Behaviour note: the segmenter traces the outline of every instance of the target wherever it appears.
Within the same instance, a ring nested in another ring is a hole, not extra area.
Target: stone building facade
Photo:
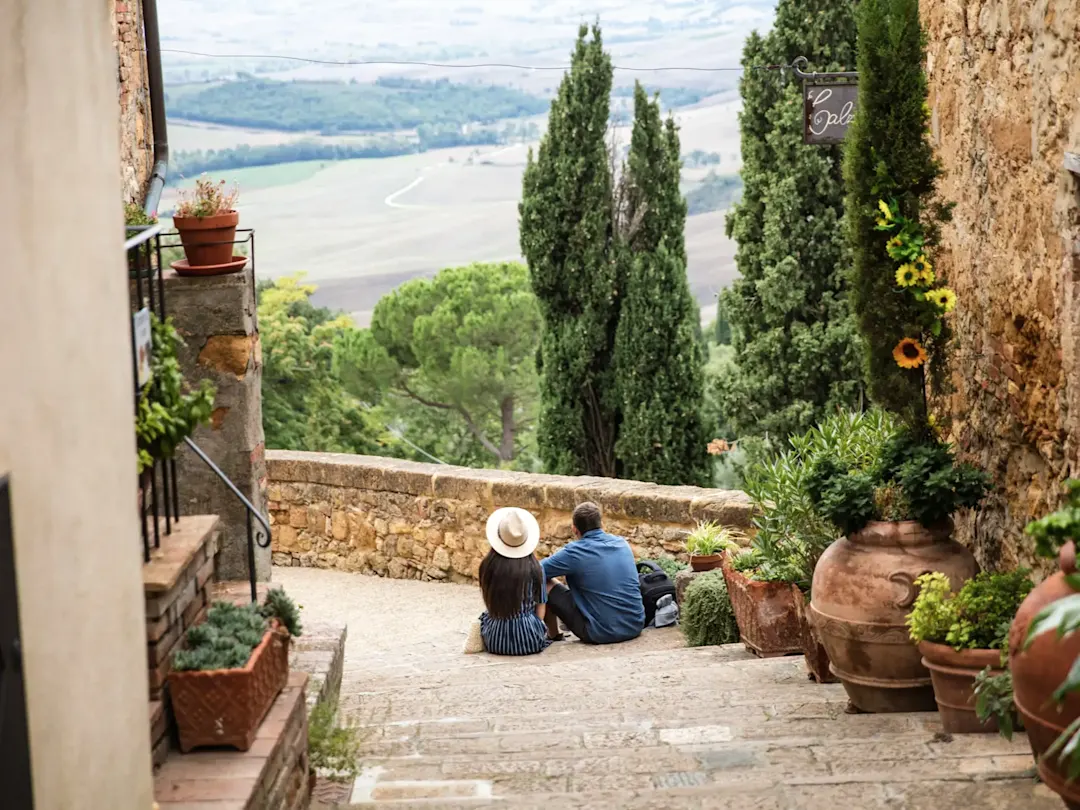
[[[754,512],[744,492],[666,486],[603,478],[550,476],[494,470],[479,470],[372,457],[271,450],[267,452],[269,506],[273,528],[273,556],[275,565],[321,567],[399,578],[474,582],[488,548],[484,534],[485,520],[496,507],[512,505],[528,509],[538,518],[542,533],[538,554],[546,556],[572,538],[570,515],[576,504],[591,499],[603,509],[605,528],[628,539],[637,557],[682,556],[687,531],[701,519],[749,530]]]
[[[120,129],[121,164],[124,202],[142,203],[153,165],[153,148],[141,0],[109,0],[113,30],[113,38],[117,61],[118,118]]]
[[[959,538],[972,546],[984,567],[1010,567],[1031,563],[1032,546],[1023,536],[1024,524],[1059,505],[1063,480],[1080,474],[1080,177],[1063,168],[1066,152],[1080,153],[1080,7],[1072,0],[921,0],[921,10],[929,41],[927,66],[934,142],[945,171],[940,194],[957,205],[935,262],[959,295],[954,325],[957,342],[950,359],[952,390],[935,394],[935,409],[966,457],[994,474],[996,487],[983,510],[958,524]]]

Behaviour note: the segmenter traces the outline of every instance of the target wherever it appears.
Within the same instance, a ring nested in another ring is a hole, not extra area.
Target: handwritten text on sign
[[[832,145],[843,142],[847,129],[854,117],[857,100],[858,88],[856,84],[833,84],[829,85],[804,85],[804,142],[808,144]]]

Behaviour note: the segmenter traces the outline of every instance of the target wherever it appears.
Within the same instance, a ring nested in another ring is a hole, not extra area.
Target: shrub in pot
[[[981,573],[953,593],[948,577],[941,573],[925,574],[914,580],[919,592],[908,618],[909,634],[923,656],[922,663],[930,670],[934,692],[944,731],[951,733],[993,732],[999,730],[995,719],[984,721],[977,716],[974,691],[976,679],[982,671],[993,677],[1002,674],[1002,652],[1005,647],[1010,624],[1018,608],[1033,586],[1027,569],[1004,573]]]
[[[724,552],[739,548],[741,542],[745,542],[746,536],[738,530],[722,526],[710,521],[704,521],[699,523],[686,539],[686,550],[690,557],[690,566],[695,571],[708,571],[720,567]]]
[[[740,633],[740,639],[749,651],[760,657],[772,657],[803,652],[801,627],[791,585],[793,580],[801,578],[801,568],[796,560],[785,557],[782,549],[761,544],[760,536],[756,536],[750,549],[725,554],[722,569]]]
[[[181,751],[186,752],[202,746],[232,746],[244,752],[249,749],[262,722],[274,701],[288,681],[288,639],[301,633],[297,608],[280,588],[269,591],[263,605],[237,606],[228,602],[217,602],[210,608],[206,622],[189,629],[185,635],[185,648],[175,653],[168,681],[170,698],[176,721]]]
[[[738,639],[738,630],[728,593],[725,579],[722,572],[714,570],[703,574],[692,581],[687,589],[680,610],[680,626],[689,647],[735,643]]]
[[[179,274],[189,272],[201,275],[208,275],[233,272],[239,269],[233,255],[235,236],[239,218],[235,205],[238,197],[238,189],[226,190],[224,179],[216,183],[206,177],[195,181],[194,189],[180,192],[172,223],[179,233],[186,257],[186,263],[174,261],[173,266]]]
[[[1068,481],[1066,502],[1058,511],[1028,525],[1026,532],[1035,539],[1036,553],[1045,558],[1057,557],[1060,570],[1034,588],[1017,612],[1009,634],[1009,668],[1012,678],[1016,710],[1027,732],[1042,781],[1062,797],[1070,808],[1080,808],[1080,747],[1080,632],[1080,575],[1077,571],[1075,542],[1080,535],[1080,480]]]
[[[969,551],[951,539],[951,515],[958,509],[978,505],[988,488],[988,477],[973,466],[957,462],[949,446],[905,428],[888,440],[873,470],[854,470],[829,455],[818,459],[808,472],[807,490],[818,511],[846,534],[823,553],[814,571],[810,613],[830,658],[832,671],[843,682],[854,709],[869,712],[931,711],[936,707],[929,673],[908,634],[906,620],[917,594],[916,578],[925,573],[940,572],[948,578],[951,589],[957,590],[977,573],[977,564]]]

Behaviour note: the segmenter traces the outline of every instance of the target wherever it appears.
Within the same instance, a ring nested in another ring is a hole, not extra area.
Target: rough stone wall
[[[142,203],[152,167],[153,150],[141,0],[109,0],[113,23],[114,45],[117,57],[117,82],[121,147],[121,165],[124,202]]]
[[[939,392],[934,401],[938,416],[951,416],[951,434],[967,458],[981,464],[995,476],[996,489],[983,509],[958,524],[959,538],[973,547],[983,567],[1011,567],[1032,562],[1032,547],[1021,532],[1028,521],[1057,507],[1063,479],[1080,473],[1080,188],[1077,177],[1063,169],[1064,152],[1080,152],[1080,6],[1073,0],[922,0],[921,9],[929,40],[928,55],[933,136],[946,173],[940,189],[944,199],[956,202],[953,223],[946,228],[937,263],[959,296],[954,325],[958,343],[951,357],[952,392]]]
[[[627,538],[638,557],[682,556],[684,535],[699,520],[713,520],[729,526],[749,528],[753,511],[748,497],[742,492],[666,486],[603,478],[536,475],[494,470],[478,470],[373,457],[269,450],[267,457],[269,506],[273,527],[273,558],[275,565],[320,567],[411,579],[474,581],[488,548],[484,535],[485,520],[496,507],[513,505],[528,509],[537,517],[543,533],[538,555],[546,556],[572,539],[570,515],[576,504],[591,499],[603,509],[605,529]]]
[[[178,357],[185,379],[194,386],[202,379],[211,379],[217,390],[211,424],[196,430],[193,440],[265,516],[265,469],[261,390],[262,359],[258,331],[253,272],[249,269],[241,273],[210,277],[179,277],[169,270],[165,275],[167,311],[186,343]],[[217,577],[223,580],[247,580],[247,509],[214,473],[184,446],[177,455],[181,514],[218,514],[222,522],[222,539]],[[259,580],[270,579],[270,549],[256,548],[256,573]]]

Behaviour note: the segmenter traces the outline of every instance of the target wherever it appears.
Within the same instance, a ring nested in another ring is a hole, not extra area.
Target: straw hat
[[[527,557],[535,551],[540,539],[540,529],[536,518],[528,511],[515,507],[503,507],[492,513],[486,524],[486,537],[491,547],[502,556],[510,558],[520,558]]]

